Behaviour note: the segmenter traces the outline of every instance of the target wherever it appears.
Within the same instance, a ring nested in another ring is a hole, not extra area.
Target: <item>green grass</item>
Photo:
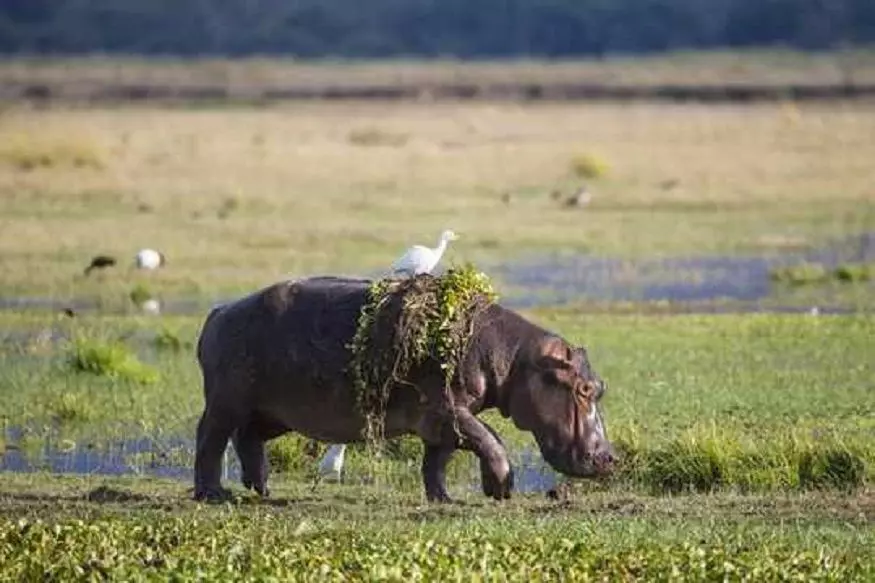
[[[166,480],[90,477],[72,478],[38,475],[3,477],[0,489],[0,576],[14,580],[65,580],[104,576],[128,580],[155,580],[169,577],[248,580],[275,578],[282,580],[515,580],[598,577],[613,580],[664,579],[682,574],[694,581],[748,576],[758,580],[866,580],[874,574],[875,531],[871,527],[875,503],[872,492],[761,497],[725,495],[674,498],[605,493],[554,503],[541,496],[520,496],[505,504],[479,500],[448,506],[423,505],[417,496],[395,491],[378,492],[365,488],[325,485],[315,494],[293,483],[277,485],[274,501],[262,502],[247,496],[227,505],[203,506],[190,501],[185,485]]]
[[[588,347],[593,364],[610,384],[604,403],[608,431],[623,456],[615,478],[601,482],[570,482],[565,500],[549,502],[543,494],[516,494],[508,503],[492,503],[477,490],[478,473],[469,454],[457,454],[450,467],[449,487],[458,504],[438,507],[424,503],[419,476],[419,447],[413,439],[394,444],[387,459],[375,464],[358,445],[348,451],[348,483],[308,486],[316,461],[305,440],[289,436],[270,443],[273,498],[261,502],[233,482],[234,503],[204,506],[192,502],[189,482],[142,477],[68,476],[0,473],[0,578],[66,580],[104,575],[126,580],[188,578],[260,580],[265,578],[339,580],[350,578],[401,580],[432,579],[531,580],[539,578],[663,579],[680,572],[695,580],[749,577],[759,580],[867,580],[875,575],[875,499],[871,490],[875,465],[875,379],[870,356],[875,320],[872,316],[744,315],[689,316],[585,314],[566,309],[529,312],[531,318]],[[0,314],[0,397],[5,427],[26,426],[25,441],[9,445],[38,455],[48,440],[62,448],[91,443],[98,452],[116,438],[192,436],[202,401],[200,379],[191,350],[201,320],[189,317],[80,317],[73,320],[36,313]],[[65,345],[52,339],[47,330],[120,343],[161,373],[153,385],[118,377],[77,374],[65,366]],[[133,456],[128,461],[141,471],[157,464],[192,466],[191,450],[184,447]],[[532,439],[492,413],[486,415],[515,452]]]
[[[605,407],[610,435],[624,454],[624,463],[610,486],[652,492],[696,490],[774,491],[819,488],[853,488],[870,481],[875,473],[875,389],[869,342],[875,330],[875,318],[863,315],[813,317],[806,315],[633,316],[577,314],[569,310],[536,311],[532,318],[588,346],[595,367],[611,384]],[[0,387],[6,424],[25,427],[31,439],[45,439],[57,431],[57,438],[99,444],[114,438],[149,436],[192,436],[202,405],[201,378],[192,352],[200,320],[195,318],[80,317],[74,321],[35,314],[3,315],[1,322],[13,341],[2,344]],[[93,359],[106,374],[74,374],[66,364],[67,345],[44,340],[51,329],[84,338],[98,338],[100,347],[110,346],[125,358]],[[416,447],[394,457],[393,480],[416,485]],[[491,411],[485,415],[516,449],[533,441]],[[158,372],[145,387],[138,376],[112,374],[132,357]],[[458,455],[457,475],[465,477],[469,455]],[[287,451],[275,457],[295,469]],[[356,447],[350,454],[353,460],[364,457],[364,448]],[[366,474],[366,464],[361,460],[350,463]],[[302,452],[302,443],[289,450]]]
[[[779,268],[772,271],[771,278],[778,282],[798,286],[816,284],[821,284],[828,281],[835,281],[844,283],[863,282],[875,278],[875,264],[853,263],[841,264],[831,271],[819,263],[803,263],[798,265]]]

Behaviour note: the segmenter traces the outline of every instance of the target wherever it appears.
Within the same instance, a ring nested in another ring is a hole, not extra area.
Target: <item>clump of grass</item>
[[[294,433],[287,433],[267,442],[266,447],[268,462],[272,471],[280,473],[287,473],[303,474],[310,470],[315,469],[315,461],[310,440]]]
[[[99,169],[105,168],[105,157],[102,151],[92,142],[81,137],[58,137],[27,135],[5,136],[0,142],[0,162],[23,171],[65,167]]]
[[[181,339],[178,333],[166,327],[162,327],[155,336],[152,342],[156,349],[174,352],[178,352],[183,349],[193,347],[193,342]]]
[[[86,422],[94,417],[94,410],[91,404],[85,395],[81,393],[72,393],[64,392],[51,397],[45,405],[47,413],[61,424],[67,424],[75,422]]]
[[[588,153],[581,153],[572,157],[570,164],[570,168],[573,175],[579,178],[595,180],[603,177],[607,175],[610,169],[609,165],[606,160],[596,154]]]
[[[838,280],[844,282],[860,282],[875,279],[875,264],[843,264],[836,268],[833,273],[834,277]]]
[[[138,283],[133,288],[129,294],[129,297],[134,304],[138,306],[142,305],[143,303],[152,298],[152,294],[148,287],[142,283]]]
[[[823,282],[829,278],[829,273],[824,265],[817,263],[803,263],[798,265],[778,268],[773,269],[770,275],[771,279],[775,281],[792,285],[804,285]]]
[[[683,439],[671,442],[664,447],[645,453],[647,469],[644,480],[653,490],[677,493],[687,490],[700,491],[711,491],[724,483],[724,464],[722,464],[722,452],[712,440],[700,441],[693,439]]]
[[[157,371],[139,361],[135,355],[123,344],[119,342],[109,342],[78,336],[70,343],[66,360],[68,367],[74,371],[114,379],[128,380],[145,384],[154,383],[158,379]]]
[[[875,264],[843,264],[831,271],[821,264],[817,263],[803,263],[798,265],[772,269],[771,278],[776,281],[793,285],[803,285],[821,283],[831,280],[850,283],[866,281],[875,278]]]
[[[865,464],[859,456],[845,449],[837,447],[829,447],[821,449],[812,448],[801,453],[798,463],[799,482],[801,487],[817,489],[829,488],[842,489],[852,489],[863,485],[865,478]]]
[[[627,458],[619,468],[620,479],[646,487],[654,493],[709,492],[725,489],[739,490],[744,492],[818,488],[852,489],[863,485],[866,480],[865,453],[857,452],[833,440],[801,441],[791,436],[776,437],[768,442],[743,442],[731,436],[714,431],[706,432],[697,429],[686,432],[675,439],[652,448],[622,439],[614,442],[622,458]]]
[[[370,127],[352,130],[349,134],[347,139],[351,144],[364,147],[376,146],[401,147],[407,143],[409,136],[403,134],[386,131],[378,128]]]

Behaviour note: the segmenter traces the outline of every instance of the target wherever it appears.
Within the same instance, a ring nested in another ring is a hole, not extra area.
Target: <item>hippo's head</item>
[[[534,351],[517,359],[517,369],[509,395],[507,411],[518,427],[533,432],[544,459],[556,470],[566,475],[578,477],[594,477],[611,473],[614,457],[613,449],[607,438],[600,409],[599,402],[606,390],[606,384],[593,372],[584,348],[574,348],[558,337],[550,336],[538,343]]]

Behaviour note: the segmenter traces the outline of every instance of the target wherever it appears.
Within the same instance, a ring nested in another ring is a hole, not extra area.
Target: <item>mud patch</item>
[[[85,499],[90,502],[103,503],[114,503],[137,502],[147,501],[151,499],[144,495],[116,489],[105,486],[101,486],[90,491],[85,495]]]

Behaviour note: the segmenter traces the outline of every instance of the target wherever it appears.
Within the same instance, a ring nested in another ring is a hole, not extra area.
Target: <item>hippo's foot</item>
[[[263,498],[268,498],[270,495],[270,491],[266,484],[262,483],[255,483],[250,480],[243,480],[243,486],[249,490],[253,490]]]
[[[453,503],[452,498],[448,494],[444,488],[440,490],[435,492],[427,492],[427,498],[428,502],[433,503],[440,503],[445,504]]]
[[[205,486],[197,486],[194,495],[194,500],[217,503],[229,501],[233,498],[232,492],[229,490],[220,486],[207,487]]]
[[[500,500],[509,499],[514,486],[514,476],[512,468],[508,467],[505,474],[502,478],[494,472],[485,464],[481,464],[481,482],[483,493],[487,496],[491,497],[496,500]]]

